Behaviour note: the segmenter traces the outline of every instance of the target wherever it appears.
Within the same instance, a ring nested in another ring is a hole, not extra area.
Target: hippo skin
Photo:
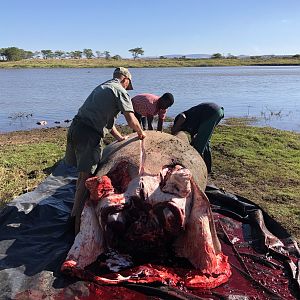
[[[105,264],[110,271],[114,272],[114,276],[94,276],[92,280],[106,284],[116,284],[122,282],[147,283],[157,281],[175,285],[183,282],[185,286],[195,288],[213,288],[227,281],[231,274],[230,267],[226,256],[222,253],[220,243],[218,239],[208,199],[204,192],[207,182],[207,170],[204,162],[198,152],[184,140],[166,133],[151,131],[147,131],[147,137],[142,141],[138,140],[135,134],[131,134],[127,140],[112,143],[104,149],[103,156],[96,176],[88,179],[86,185],[90,193],[82,213],[80,229],[62,267],[62,271],[74,276],[91,279],[90,275],[86,276],[87,267],[105,255],[106,260],[101,265]],[[188,265],[186,272],[181,272],[180,276],[161,267],[154,270],[150,259],[165,258],[169,256],[186,260]],[[133,269],[128,274],[128,268],[134,267],[138,260],[140,267]],[[123,276],[119,271],[127,268],[127,276]],[[145,275],[140,276],[141,272]]]

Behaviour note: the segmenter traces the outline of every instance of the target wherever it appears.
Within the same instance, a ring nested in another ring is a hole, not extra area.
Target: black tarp
[[[33,191],[22,195],[14,199],[0,214],[0,280],[1,284],[0,291],[0,299],[13,299],[19,292],[33,288],[34,290],[43,280],[44,289],[49,291],[55,287],[60,278],[59,269],[61,264],[74,240],[73,228],[68,225],[68,219],[73,202],[75,189],[76,176],[76,172],[74,168],[67,167],[62,161],[50,176]]]
[[[75,169],[60,162],[52,174],[33,191],[22,195],[13,200],[0,214],[0,299],[75,299],[95,299],[91,296],[91,287],[89,283],[67,277],[61,274],[60,267],[66,256],[74,240],[73,224],[68,221],[73,202],[77,174]],[[212,204],[213,210],[249,225],[253,221],[251,215],[259,210],[265,219],[266,226],[282,239],[291,240],[290,236],[283,228],[252,202],[244,198],[224,192],[214,187],[208,187],[206,192]],[[105,291],[114,299],[119,299],[114,293],[117,289]],[[300,273],[298,268],[296,275]]]

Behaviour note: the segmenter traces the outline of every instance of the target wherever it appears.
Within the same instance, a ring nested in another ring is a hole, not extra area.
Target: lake
[[[169,117],[174,117],[178,113],[202,102],[215,102],[225,108],[225,118],[234,117],[253,117],[257,118],[256,126],[270,126],[275,128],[300,132],[300,67],[252,67],[222,67],[158,68],[132,68],[134,91],[130,91],[131,96],[141,93],[150,93],[161,95],[166,92],[170,92],[174,95],[175,103],[168,111]],[[99,84],[112,77],[113,68],[101,68],[85,69],[80,68],[76,69],[0,69],[0,132],[29,129],[39,127],[35,122],[43,120],[47,121],[46,127],[65,126],[69,124],[63,121],[72,119],[83,102],[94,88]],[[120,116],[119,123],[123,123],[124,119]]]

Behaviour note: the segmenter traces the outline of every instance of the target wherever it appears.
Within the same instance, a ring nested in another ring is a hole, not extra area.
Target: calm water
[[[132,69],[134,90],[130,92],[131,96],[141,93],[151,93],[160,95],[166,92],[172,92],[175,98],[175,103],[168,111],[168,115],[173,117],[180,112],[204,101],[214,101],[225,108],[225,117],[256,117],[260,119],[255,125],[262,126],[271,126],[276,128],[300,132],[300,67],[208,67],[206,68],[142,68]],[[0,132],[28,129],[38,127],[36,121],[47,120],[47,127],[56,126],[55,120],[64,126],[68,124],[63,120],[72,119],[83,102],[92,90],[99,84],[111,78],[113,70],[109,68],[103,69],[36,69],[0,70]],[[124,121],[121,117],[119,123]]]

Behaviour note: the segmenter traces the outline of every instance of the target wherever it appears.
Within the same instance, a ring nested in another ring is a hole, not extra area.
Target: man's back
[[[132,102],[134,109],[135,112],[143,116],[154,116],[158,114],[162,116],[166,113],[166,109],[159,109],[158,105],[158,101],[160,97],[152,94],[148,94],[144,93],[146,94],[139,94],[132,98]]]
[[[184,130],[190,132],[191,134],[195,134],[198,130],[200,123],[208,119],[213,115],[214,115],[216,111],[220,108],[217,104],[210,102],[204,102],[187,110],[183,112],[186,116],[186,120],[183,126],[184,126]]]
[[[77,115],[86,125],[90,126],[100,133],[103,137],[105,134],[105,128],[111,129],[114,123],[114,120],[117,116],[119,112],[129,111],[133,111],[132,102],[131,104],[130,98],[127,92],[121,85],[117,79],[112,79],[96,87],[88,97],[84,103],[80,108]]]

